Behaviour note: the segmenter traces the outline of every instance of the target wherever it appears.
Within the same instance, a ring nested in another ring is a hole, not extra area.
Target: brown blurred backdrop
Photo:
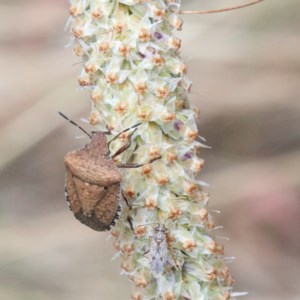
[[[228,13],[199,16],[184,16],[185,26],[179,36],[183,39],[182,54],[189,66],[189,76],[193,81],[192,101],[201,109],[200,133],[207,139],[213,149],[202,153],[207,162],[202,178],[211,184],[211,208],[222,210],[221,214],[215,216],[216,223],[224,225],[220,235],[230,237],[230,242],[225,241],[226,255],[238,258],[230,267],[236,280],[236,290],[248,291],[249,295],[242,299],[257,300],[300,300],[300,233],[300,206],[299,202],[300,188],[300,6],[299,0],[267,0],[261,4],[250,8]],[[87,116],[90,107],[88,93],[76,90],[80,67],[78,59],[66,45],[70,34],[63,29],[68,16],[68,6],[65,0],[0,0],[0,91],[1,95],[0,130],[0,300],[36,300],[61,299],[66,300],[129,299],[130,287],[127,278],[119,276],[119,261],[109,262],[114,252],[110,241],[106,241],[107,234],[94,232],[75,220],[65,204],[63,187],[64,183],[63,155],[67,151],[83,144],[86,140],[74,138],[79,132],[59,117],[56,112],[60,110],[76,120]],[[231,0],[217,1],[187,1],[182,6],[186,9],[214,8],[244,2]]]

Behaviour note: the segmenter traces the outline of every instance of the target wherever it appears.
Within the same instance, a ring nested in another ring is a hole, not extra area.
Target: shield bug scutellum
[[[119,202],[120,200],[122,175],[118,168],[136,168],[151,163],[161,157],[154,158],[143,164],[132,164],[128,163],[122,164],[116,164],[113,159],[128,149],[131,144],[131,138],[141,123],[132,126],[124,130],[115,136],[108,142],[106,136],[109,132],[105,132],[97,131],[89,133],[80,126],[60,112],[60,115],[85,133],[91,140],[85,147],[69,152],[65,155],[64,160],[66,168],[65,187],[65,195],[71,209],[78,220],[89,227],[97,231],[103,231],[108,230],[113,226],[120,210]],[[128,137],[127,142],[119,149],[114,154],[110,155],[109,144],[123,133],[132,130]]]

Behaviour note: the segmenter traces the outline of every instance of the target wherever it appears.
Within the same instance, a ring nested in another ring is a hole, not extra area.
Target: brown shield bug
[[[67,153],[64,158],[64,162],[66,167],[65,188],[65,195],[71,209],[78,220],[89,227],[97,231],[103,231],[108,230],[113,226],[120,210],[119,204],[120,198],[122,175],[118,168],[136,168],[152,162],[160,157],[155,158],[144,164],[120,164],[116,165],[113,159],[130,147],[131,141],[131,137],[141,123],[135,125],[122,131],[114,137],[108,142],[106,136],[109,132],[104,132],[98,131],[89,133],[77,124],[60,112],[60,115],[88,135],[91,140],[85,147]],[[134,129],[132,133],[128,136],[127,142],[111,156],[108,145],[124,132]]]

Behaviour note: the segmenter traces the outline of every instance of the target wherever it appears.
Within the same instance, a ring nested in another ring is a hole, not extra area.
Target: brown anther
[[[184,108],[184,102],[185,104],[184,100],[180,99],[176,99],[175,104],[176,109],[179,110]]]
[[[128,255],[132,255],[134,251],[134,249],[132,245],[126,244],[125,244],[122,249],[122,252],[126,253]]]
[[[230,300],[231,298],[231,296],[230,291],[226,291],[224,294],[224,297],[220,300]]]
[[[134,230],[134,234],[138,237],[140,238],[145,236],[146,232],[147,231],[145,226],[137,226]]]
[[[144,207],[148,209],[156,209],[157,207],[157,200],[154,198],[150,197],[145,200],[145,204]]]
[[[188,240],[184,242],[183,247],[186,251],[193,251],[193,250],[196,246],[195,242],[191,240]]]
[[[114,73],[108,73],[106,76],[107,83],[108,82],[112,84],[114,83],[118,80],[118,76]]]
[[[86,64],[84,68],[85,68],[85,72],[88,73],[95,73],[96,69],[96,66],[93,64]]]
[[[210,241],[212,242],[209,242],[206,246],[207,249],[212,253],[216,253],[217,247],[217,243],[214,241]]]
[[[127,272],[131,272],[132,268],[132,266],[129,262],[125,261],[125,262],[121,264],[121,268],[125,270]]]
[[[190,140],[195,140],[198,136],[198,131],[191,130],[187,130],[189,131],[186,133],[187,138]]]
[[[151,38],[151,34],[149,30],[145,29],[141,29],[139,33],[138,38],[140,41],[145,42],[149,41]]]
[[[138,93],[140,95],[144,94],[147,88],[147,86],[145,82],[140,82],[136,84],[134,88],[136,93]]]
[[[105,53],[106,52],[110,49],[110,46],[108,42],[101,42],[98,46],[98,51],[101,52]]]
[[[133,188],[128,188],[125,190],[125,194],[130,198],[132,198],[135,194],[135,192]]]
[[[197,107],[193,107],[193,110],[195,114],[195,118],[197,118],[197,120],[200,116],[200,109]]]
[[[119,48],[119,52],[123,57],[127,57],[130,52],[130,47],[128,45],[124,44],[122,44]]]
[[[201,192],[197,194],[197,200],[199,201],[203,201],[208,199],[209,195],[209,193],[205,191],[201,191]]]
[[[179,73],[182,75],[187,73],[187,65],[186,65],[182,63],[181,65],[180,63],[179,69]]]
[[[136,284],[138,287],[142,287],[143,288],[147,287],[148,283],[146,279],[142,277],[141,277],[137,279]]]
[[[226,286],[231,286],[233,285],[235,281],[233,277],[230,275],[229,275],[224,279],[223,284]]]
[[[165,87],[158,87],[156,90],[156,94],[157,94],[159,98],[166,98],[169,94],[169,90]]]
[[[116,238],[118,238],[120,233],[118,230],[115,229],[111,231],[111,235]]]
[[[198,159],[200,160],[195,161],[193,165],[193,167],[195,171],[195,172],[199,172],[203,169],[205,161],[202,159]]]
[[[122,103],[117,103],[116,108],[115,106],[115,111],[121,114],[127,111],[127,103],[121,102]]]
[[[79,11],[78,7],[74,5],[71,5],[69,9],[69,11],[70,15],[74,16],[78,15]]]
[[[157,178],[157,180],[158,184],[163,185],[165,185],[169,183],[169,179],[168,176],[161,176]]]
[[[175,237],[168,231],[166,232],[166,236],[168,244],[170,244],[176,241]]]
[[[116,251],[120,251],[121,247],[120,249],[120,245],[119,242],[115,241],[114,244],[113,244],[116,250]]]
[[[160,149],[157,147],[151,147],[149,153],[149,155],[152,157],[150,158],[155,158],[160,156]]]
[[[230,276],[229,268],[228,267],[224,267],[224,268],[219,270],[218,273],[220,275],[224,278],[228,276],[229,274]]]
[[[176,299],[175,295],[171,292],[168,292],[164,294],[163,299],[164,300],[175,300]]]
[[[143,175],[147,175],[151,173],[152,171],[152,167],[150,165],[146,165],[142,167],[141,170],[141,174]]]
[[[154,55],[152,59],[153,64],[157,66],[163,66],[165,62],[165,60],[162,56],[157,54],[158,55]]]
[[[115,128],[116,127],[115,124],[111,123],[108,123],[107,126],[108,131],[113,131]]]
[[[165,13],[165,11],[161,9],[155,8],[154,11],[154,16],[156,19],[160,19],[160,18],[164,17]]]
[[[215,225],[213,221],[210,221],[205,224],[205,225],[207,229],[214,229],[215,227]]]
[[[183,214],[181,210],[182,209],[176,208],[172,208],[169,214],[170,218],[175,219],[176,219],[182,215]]]
[[[171,113],[167,113],[162,116],[164,117],[162,117],[165,122],[169,122],[173,121],[176,117],[175,114]]]
[[[170,47],[175,50],[179,49],[181,46],[181,40],[178,38],[172,38],[170,41]]]
[[[120,134],[118,138],[119,140],[123,142],[127,141],[130,134],[130,132],[124,132]]]
[[[88,77],[80,77],[78,80],[80,86],[86,86],[90,85],[90,78]]]
[[[80,45],[76,45],[73,50],[74,50],[74,53],[78,56],[82,56],[84,53],[81,46]]]
[[[123,23],[118,22],[113,26],[113,30],[114,29],[116,33],[120,33],[124,30],[125,26]]]
[[[223,255],[224,255],[224,245],[220,244],[217,244],[216,251],[218,254]]]
[[[202,222],[207,221],[208,217],[208,213],[207,209],[203,208],[202,208],[195,214],[197,214]]]
[[[102,17],[103,13],[100,9],[98,9],[94,11],[91,13],[91,15],[94,20],[98,19]]]
[[[133,300],[142,300],[142,298],[141,294],[137,293],[136,293],[132,295],[131,298]]]
[[[93,91],[91,95],[91,98],[94,104],[95,102],[95,104],[98,103],[102,98],[102,94],[98,91]]]
[[[197,185],[193,183],[190,183],[186,188],[186,192],[190,195],[194,194],[194,193],[197,189]]]
[[[149,119],[150,117],[150,112],[146,112],[142,110],[140,110],[137,114],[137,116],[140,120],[145,121]]]
[[[182,31],[183,21],[181,18],[178,17],[175,19],[173,24],[175,29],[180,31],[181,29]]]
[[[167,158],[168,163],[172,163],[174,161],[178,159],[178,155],[176,153],[172,152],[168,152],[167,155],[166,160]]]
[[[95,113],[93,112],[89,115],[88,120],[91,125],[95,125],[99,123],[98,115]]]
[[[79,38],[83,37],[84,33],[82,29],[78,28],[72,28],[72,31],[73,35],[77,38]]]
[[[207,272],[207,274],[208,280],[211,281],[215,280],[217,276],[217,270],[215,269],[213,269]]]

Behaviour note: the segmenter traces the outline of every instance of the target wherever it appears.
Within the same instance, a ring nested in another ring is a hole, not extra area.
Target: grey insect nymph
[[[154,229],[154,235],[152,238],[150,250],[151,270],[152,275],[156,278],[160,276],[164,271],[164,268],[167,261],[168,251],[168,247],[166,233],[167,230],[164,224],[158,224]]]

